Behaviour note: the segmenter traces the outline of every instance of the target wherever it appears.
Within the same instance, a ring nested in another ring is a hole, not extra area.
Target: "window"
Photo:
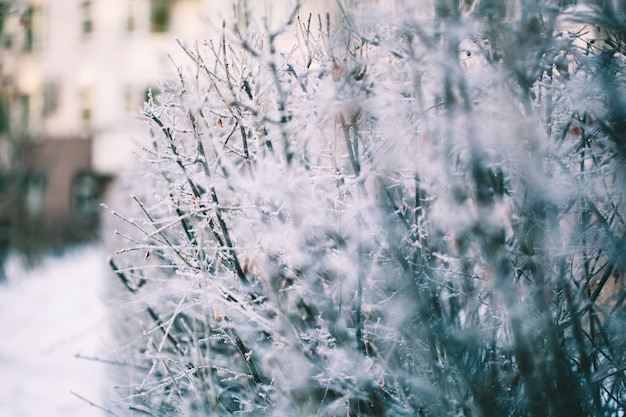
[[[136,105],[132,87],[128,86],[124,89],[124,109],[127,114],[128,114],[132,113],[135,109],[135,105]]]
[[[1,33],[0,31],[0,47],[2,47],[9,50],[13,47],[13,38],[12,34],[6,33]]]
[[[24,52],[32,52],[35,48],[40,47],[44,40],[45,26],[44,14],[41,7],[37,7],[29,6],[21,13],[19,23],[22,28],[24,35],[22,47]]]
[[[10,4],[6,2],[2,1],[0,1],[0,33],[3,33],[4,29],[4,22],[7,17],[8,16],[11,9]]]
[[[88,35],[93,31],[92,8],[92,2],[88,0],[84,0],[81,5],[82,11],[81,9],[82,15],[82,31],[83,35]]]
[[[34,34],[33,33],[34,9],[31,7],[29,7],[23,11],[20,17],[20,24],[24,31],[24,40],[23,49],[26,53],[32,51],[33,47]]]
[[[165,32],[169,30],[171,14],[172,0],[151,0],[150,4],[151,8],[150,13],[150,24],[151,32],[160,33]]]
[[[91,89],[88,87],[83,87],[80,91],[80,112],[81,119],[85,126],[85,127],[89,127],[91,123],[92,116],[91,99]]]
[[[49,81],[44,83],[43,90],[43,105],[42,112],[44,117],[49,115],[57,109],[58,105],[58,89],[59,91],[58,83]]]
[[[10,92],[6,89],[0,88],[0,135],[4,134],[9,133],[10,125]]]
[[[133,32],[135,29],[135,15],[134,11],[133,2],[132,0],[129,0],[127,4],[128,5],[127,9],[126,24],[126,31],[129,32]]]
[[[26,212],[31,216],[35,216],[39,215],[43,212],[45,200],[45,175],[33,173],[27,177],[24,198]]]
[[[11,178],[10,177],[10,173],[6,172],[6,168],[0,164],[0,197],[3,201],[7,201],[8,199],[6,198],[10,187]]]
[[[100,183],[94,175],[86,173],[81,173],[74,178],[72,186],[72,203],[74,212],[82,216],[93,216],[97,215],[99,207],[98,197],[100,192]]]
[[[30,96],[27,94],[20,94],[18,97],[18,105],[19,117],[18,121],[19,125],[17,127],[20,131],[24,131],[28,128],[30,120]]]
[[[11,11],[11,6],[8,2],[0,1],[0,46],[7,49],[11,49],[13,41],[11,34],[11,30],[4,31],[5,27],[4,25]]]

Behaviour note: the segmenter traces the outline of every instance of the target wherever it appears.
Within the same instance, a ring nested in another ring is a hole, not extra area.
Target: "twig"
[[[114,416],[119,417],[119,415],[110,410],[99,405],[91,401],[77,393],[71,390],[70,389],[70,393],[91,406],[96,408],[110,415]]]

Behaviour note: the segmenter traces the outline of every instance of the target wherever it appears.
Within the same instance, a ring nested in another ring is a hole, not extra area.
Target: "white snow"
[[[76,358],[76,354],[92,357],[102,353],[102,346],[107,334],[107,312],[99,294],[107,274],[104,250],[100,246],[92,245],[71,250],[58,257],[46,257],[38,268],[28,271],[21,267],[19,262],[14,256],[8,263],[7,282],[0,284],[0,416],[37,417],[41,416],[86,417],[102,417],[106,413],[75,396],[73,392],[97,404],[103,404],[103,393],[106,386],[106,365],[99,362]]]

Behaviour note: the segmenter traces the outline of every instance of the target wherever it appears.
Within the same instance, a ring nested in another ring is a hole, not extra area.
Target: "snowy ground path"
[[[107,335],[107,312],[101,298],[101,290],[107,273],[104,249],[95,245],[71,250],[62,256],[46,258],[40,267],[26,272],[13,261],[8,264],[8,281],[0,285],[0,417],[17,417],[101,417],[106,414],[78,398],[73,392],[98,404],[102,404],[102,393],[107,386],[106,377],[106,366],[99,362],[76,358],[77,354],[92,357],[100,354]]]

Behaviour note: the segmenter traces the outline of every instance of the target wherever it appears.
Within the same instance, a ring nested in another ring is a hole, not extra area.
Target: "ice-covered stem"
[[[538,192],[525,197],[524,205],[527,212],[521,213],[524,221],[519,230],[520,236],[526,236],[520,248],[524,256],[521,271],[524,277],[532,282],[531,293],[532,305],[538,315],[536,330],[540,332],[538,336],[545,340],[548,357],[543,360],[548,366],[540,362],[541,358],[536,358],[536,368],[532,373],[539,378],[535,380],[530,379],[526,385],[540,383],[542,394],[547,397],[555,415],[587,415],[582,401],[571,401],[575,398],[581,398],[580,388],[576,376],[572,375],[568,362],[568,355],[559,339],[559,330],[553,320],[551,308],[546,299],[546,292],[552,291],[554,284],[549,274],[556,273],[553,264],[555,248],[550,243],[550,235],[557,233],[556,210],[553,203],[545,199]],[[532,338],[523,330],[520,313],[512,323],[516,336],[516,344],[521,345],[520,337],[528,340]]]
[[[220,204],[214,187],[212,185],[210,188],[211,200],[214,205],[215,215],[220,226],[224,239],[227,248],[235,271],[241,282],[248,284],[249,282],[243,269],[231,238],[229,229],[225,222],[221,212]]]
[[[354,309],[355,332],[356,344],[357,348],[361,353],[362,355],[367,356],[369,353],[363,337],[364,316],[362,311],[363,305],[363,292],[364,280],[366,275],[365,268],[366,257],[362,243],[360,241],[357,245],[357,258],[356,285]]]
[[[160,230],[151,214],[147,211],[143,203],[135,196],[133,196],[133,199],[137,204],[150,223],[157,230],[157,234],[160,235],[166,245],[171,248],[174,252],[188,267],[192,268],[196,268],[192,263],[192,262],[187,256],[177,249],[175,247],[162,230]],[[150,237],[150,234],[145,237]]]
[[[359,111],[350,116],[350,122],[346,122],[343,114],[338,114],[339,121],[343,134],[351,165],[356,178],[360,178],[361,168],[359,149],[359,138],[358,127]]]
[[[256,385],[260,387],[262,383],[263,384],[268,382],[264,381],[258,371],[254,360],[252,356],[252,351],[249,350],[243,342],[235,329],[231,327],[228,331],[229,331],[242,358],[246,364],[252,378]]]
[[[120,279],[125,287],[132,293],[136,293],[139,289],[146,281],[140,282],[136,285],[133,285],[129,279],[124,272],[120,270],[120,269],[116,263],[113,258],[109,258],[109,265],[112,270]]]
[[[285,154],[285,161],[290,167],[294,154],[287,129],[288,118],[287,109],[287,93],[284,88],[283,84],[278,72],[277,54],[275,42],[278,35],[292,22],[296,15],[300,4],[297,4],[292,13],[285,26],[280,31],[274,32],[270,30],[266,23],[266,29],[268,34],[269,52],[268,63],[275,86],[277,97],[276,97],[279,116],[279,126]]]
[[[578,300],[574,299],[571,286],[565,275],[566,273],[565,260],[560,258],[558,276],[560,289],[563,293],[565,303],[568,309],[572,324],[572,332],[574,337],[576,349],[578,353],[580,365],[580,369],[584,376],[585,384],[583,391],[586,391],[587,397],[591,399],[592,409],[599,410],[602,408],[601,399],[601,393],[598,382],[593,380],[593,374],[595,366],[594,360],[592,358],[596,355],[593,353],[589,353],[585,341],[586,336],[583,326],[584,321],[579,311],[580,307]]]
[[[243,156],[246,162],[250,175],[252,175],[252,166],[248,146],[248,140],[245,128],[240,122],[241,116],[240,114],[236,114],[234,109],[240,109],[242,106],[235,104],[239,101],[233,87],[233,80],[230,72],[227,51],[225,29],[225,21],[222,26],[222,32],[223,30],[221,41],[222,59],[227,85],[235,105],[227,107],[231,109],[231,114],[236,122],[234,128],[234,129],[238,126],[240,131],[244,152]],[[253,101],[253,96],[248,81],[244,78],[242,89],[243,87],[249,99]],[[228,139],[224,142],[227,143]]]
[[[176,146],[170,129],[164,125],[160,119],[152,112],[147,112],[146,115],[157,124],[167,139],[169,147],[172,152],[176,163],[182,172],[192,192],[193,196],[199,203],[200,208],[208,210],[212,208],[220,230],[223,235],[219,235],[212,219],[209,220],[209,224],[217,241],[222,245],[222,237],[231,262],[236,274],[242,282],[247,284],[248,280],[243,270],[230,235],[230,231],[223,218],[216,191],[212,185],[210,188],[210,195],[212,206],[208,207],[201,202],[202,196],[197,186],[188,173]],[[142,204],[136,200],[144,213],[156,228],[156,224]],[[193,267],[182,253],[175,249],[174,251],[188,266]],[[173,246],[161,232],[166,244]],[[208,178],[210,176],[207,170],[205,172]],[[202,165],[208,169],[206,164]]]

